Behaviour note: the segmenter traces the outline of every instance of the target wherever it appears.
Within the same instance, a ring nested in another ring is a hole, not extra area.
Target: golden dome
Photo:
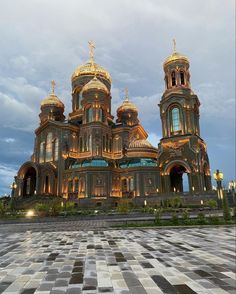
[[[52,88],[52,92],[49,96],[42,100],[41,105],[42,106],[55,106],[59,107],[64,108],[64,105],[62,101],[56,96],[54,92],[55,90],[55,81],[51,81]]]
[[[136,106],[130,101],[129,102],[128,93],[128,89],[125,89],[125,99],[120,107],[118,107],[117,112],[117,113],[122,112],[124,112],[130,110],[136,112],[138,112],[138,110]]]
[[[64,105],[62,101],[53,93],[49,95],[49,96],[42,100],[41,105],[42,106],[52,106],[63,107],[64,109]]]
[[[91,74],[92,75],[100,75],[107,79],[111,84],[111,77],[108,71],[98,64],[92,61],[94,60],[90,59],[89,62],[85,63],[85,64],[78,67],[73,74],[71,78],[72,80],[80,76]]]
[[[178,61],[176,60],[184,61],[188,63],[189,63],[189,61],[187,57],[175,51],[176,52],[173,52],[169,57],[168,56],[164,62],[164,66],[169,63],[171,62]]]
[[[117,110],[117,112],[122,112],[130,110],[136,112],[138,112],[138,110],[136,106],[131,102],[128,100],[124,100],[122,104]]]
[[[102,83],[96,76],[91,80],[82,88],[82,92],[81,93],[83,94],[85,92],[93,89],[100,90],[106,93],[107,94],[109,94],[109,92],[107,88],[104,83]]]
[[[135,139],[137,140],[133,140],[129,145],[129,148],[154,148],[148,140],[142,139]]]

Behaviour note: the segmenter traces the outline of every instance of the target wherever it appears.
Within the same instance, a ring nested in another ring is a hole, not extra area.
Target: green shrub
[[[171,220],[174,225],[177,225],[179,222],[178,216],[176,212],[173,212],[172,215]]]
[[[154,211],[155,218],[154,222],[156,223],[154,224],[160,224],[161,222],[161,217],[163,209],[161,208],[157,209]]]
[[[216,209],[218,205],[217,206],[217,201],[213,199],[209,199],[211,200],[206,201],[205,205],[211,208],[212,209]]]
[[[218,216],[210,216],[208,219],[209,223],[215,225],[216,225],[220,224],[220,220]]]
[[[189,214],[189,210],[188,209],[184,209],[184,211],[182,213],[182,219],[184,224],[189,224],[190,218]]]
[[[228,200],[226,195],[223,195],[222,205],[223,209],[223,212],[224,218],[226,221],[231,219],[230,208],[229,210]]]
[[[199,213],[197,217],[197,220],[198,224],[203,225],[207,223],[206,218],[204,214],[205,213]]]
[[[47,204],[41,203],[37,203],[34,208],[38,216],[43,217],[49,216],[50,206]]]
[[[118,202],[117,210],[118,212],[126,214],[127,213],[130,211],[130,201],[127,199],[121,199],[119,203]]]
[[[6,215],[7,209],[3,201],[0,201],[0,217],[4,217]]]

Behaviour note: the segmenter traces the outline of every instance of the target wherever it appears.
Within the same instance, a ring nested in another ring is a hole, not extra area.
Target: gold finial
[[[174,37],[173,42],[173,51],[175,54],[176,50],[176,41]]]
[[[54,80],[52,80],[51,83],[52,90],[52,94],[56,93],[55,92],[55,86],[56,84]]]
[[[96,48],[95,43],[96,42],[90,41],[88,42],[89,46],[89,51],[90,59],[93,63],[94,61],[94,49]]]
[[[129,101],[129,92],[127,86],[124,90],[125,94],[125,101]]]

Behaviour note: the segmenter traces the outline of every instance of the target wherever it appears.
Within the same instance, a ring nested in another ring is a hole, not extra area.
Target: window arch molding
[[[167,123],[168,127],[168,131],[169,135],[178,134],[180,134],[184,132],[184,119],[183,110],[181,105],[177,103],[170,105],[168,109]]]

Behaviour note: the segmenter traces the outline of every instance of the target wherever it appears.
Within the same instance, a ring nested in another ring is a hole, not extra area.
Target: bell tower
[[[211,190],[211,181],[209,163],[205,141],[200,137],[199,114],[200,103],[198,98],[191,89],[189,68],[190,64],[188,58],[176,51],[176,43],[173,39],[173,52],[164,62],[163,66],[165,77],[165,90],[159,103],[162,126],[162,138],[159,145],[159,163],[161,171],[162,192],[180,192],[187,191],[193,193]]]

